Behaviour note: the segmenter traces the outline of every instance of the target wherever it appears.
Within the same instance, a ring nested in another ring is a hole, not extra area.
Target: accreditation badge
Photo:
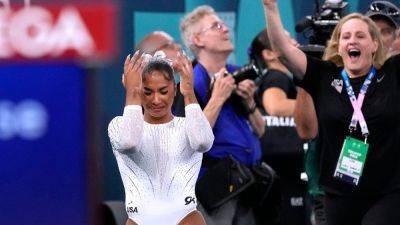
[[[338,162],[334,173],[334,177],[339,179],[347,183],[353,184],[353,185],[357,186],[361,177],[365,162],[369,146],[369,144],[354,138],[347,136],[344,141]]]

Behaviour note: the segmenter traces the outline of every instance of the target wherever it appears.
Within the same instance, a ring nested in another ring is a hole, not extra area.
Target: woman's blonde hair
[[[338,66],[344,66],[342,58],[339,54],[338,48],[339,42],[340,37],[343,24],[352,19],[358,19],[366,23],[369,29],[369,33],[374,41],[377,41],[378,47],[376,51],[373,55],[373,63],[374,67],[378,69],[382,66],[385,61],[387,57],[385,50],[383,48],[383,44],[380,36],[380,32],[376,25],[370,18],[358,13],[352,13],[342,18],[336,26],[332,34],[331,38],[328,42],[323,57],[324,60],[332,61]]]

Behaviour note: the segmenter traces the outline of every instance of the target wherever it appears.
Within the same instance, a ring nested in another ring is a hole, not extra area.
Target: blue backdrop
[[[85,72],[75,65],[55,64],[34,64],[30,65],[14,64],[0,67],[0,223],[10,225],[26,224],[35,225],[48,225],[52,224],[65,225],[88,225],[88,209],[86,167],[86,152],[85,91]]]

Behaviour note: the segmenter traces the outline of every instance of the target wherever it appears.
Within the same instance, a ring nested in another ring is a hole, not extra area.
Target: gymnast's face
[[[155,70],[145,75],[143,81],[143,86],[141,98],[144,109],[144,118],[146,122],[154,124],[160,124],[170,122],[173,118],[172,112],[171,110],[176,90],[174,80],[168,76],[168,74],[164,71]]]

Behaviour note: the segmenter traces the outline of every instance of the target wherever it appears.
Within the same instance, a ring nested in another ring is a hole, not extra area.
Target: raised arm
[[[179,53],[178,52],[177,58],[174,62],[174,67],[180,75],[180,91],[182,95],[184,98],[184,102],[185,106],[186,106],[190,104],[198,104],[194,91],[194,81],[193,68],[190,59],[183,50],[183,54]]]
[[[144,121],[142,111],[140,95],[141,85],[142,79],[141,74],[146,63],[143,56],[139,56],[139,52],[136,52],[132,58],[128,55],[125,61],[124,68],[123,84],[126,91],[126,107],[125,105],[123,116],[115,117],[110,123],[108,127],[108,134],[114,151],[123,151],[129,149],[134,149],[139,143],[142,134]]]
[[[268,35],[272,44],[273,48],[281,54],[284,63],[295,76],[300,80],[302,80],[306,71],[307,66],[307,62],[306,55],[299,49],[292,44],[285,33],[281,20],[278,7],[276,0],[263,0],[264,9],[265,15],[268,31]]]

